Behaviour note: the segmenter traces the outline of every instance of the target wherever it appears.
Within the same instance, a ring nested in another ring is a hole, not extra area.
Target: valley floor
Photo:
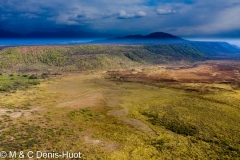
[[[39,85],[35,85],[29,89],[0,93],[0,120],[1,124],[0,137],[0,150],[11,151],[30,151],[60,152],[65,151],[82,153],[82,159],[117,159],[122,160],[129,159],[133,160],[146,159],[240,159],[240,63],[225,61],[208,61],[189,66],[159,66],[139,67],[131,69],[103,71],[88,71],[80,73],[69,73],[47,80],[42,81]]]

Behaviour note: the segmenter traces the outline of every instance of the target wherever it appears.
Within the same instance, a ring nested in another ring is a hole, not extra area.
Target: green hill
[[[150,45],[89,45],[67,46],[39,46],[17,47],[11,47],[0,49],[0,71],[3,72],[11,71],[20,72],[27,72],[50,71],[58,72],[67,71],[80,71],[102,69],[110,69],[123,68],[141,65],[148,65],[161,64],[174,63],[178,61],[192,62],[209,59],[235,59],[240,57],[239,54],[238,49],[226,43],[208,42],[193,42],[189,43],[170,44]]]
[[[0,51],[0,69],[3,72],[9,70],[18,72],[49,71],[79,71],[101,69],[106,69],[123,68],[145,64],[147,65],[167,63],[184,60],[185,61],[191,61],[201,60],[205,59],[204,55],[196,50],[190,49],[180,46],[173,45],[141,46],[120,46],[92,45],[81,45],[79,46],[42,46],[20,47],[15,47],[5,48]]]

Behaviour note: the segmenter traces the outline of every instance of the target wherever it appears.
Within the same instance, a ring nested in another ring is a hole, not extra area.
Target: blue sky
[[[200,37],[207,38],[240,38],[240,0],[153,0],[0,0],[0,29],[21,33],[28,33],[34,31],[78,31],[102,33],[108,35],[146,34],[157,31],[161,31],[184,37],[196,38]]]

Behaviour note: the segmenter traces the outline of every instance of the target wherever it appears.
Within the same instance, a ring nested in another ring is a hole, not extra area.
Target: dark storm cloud
[[[240,21],[238,17],[240,14],[240,4],[239,0],[211,0],[160,0],[123,0],[119,1],[115,0],[90,0],[86,1],[80,0],[40,0],[27,0],[23,1],[17,0],[2,0],[0,3],[0,28],[16,32],[23,33],[42,30],[50,31],[61,30],[71,30],[73,26],[76,31],[89,31],[121,34],[136,33],[141,33],[143,34],[155,31],[163,31],[182,36],[227,36],[239,35]]]

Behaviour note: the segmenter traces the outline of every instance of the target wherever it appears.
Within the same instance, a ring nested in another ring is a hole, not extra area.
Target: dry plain
[[[76,73],[66,72],[61,75],[54,75],[27,89],[0,93],[1,136],[0,149],[9,150],[25,150],[60,151],[81,152],[83,159],[200,159],[240,159],[240,153],[240,73],[240,63],[231,61],[206,61],[192,64],[180,65],[142,66],[126,69],[87,71]]]

